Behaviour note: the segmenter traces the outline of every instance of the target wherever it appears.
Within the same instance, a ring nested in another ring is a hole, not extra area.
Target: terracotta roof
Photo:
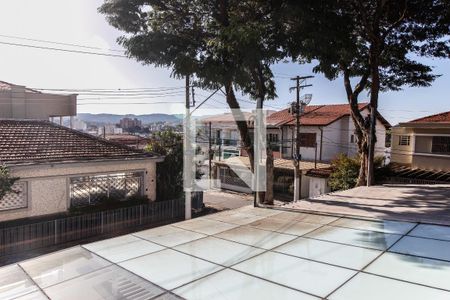
[[[48,121],[32,120],[0,120],[0,163],[5,163],[8,165],[32,164],[50,162],[64,162],[94,160],[125,159],[133,159],[151,157],[155,155],[96,137],[52,123]]]
[[[250,166],[249,158],[241,156],[234,156],[236,157],[231,157],[227,159],[219,161],[214,161],[215,164],[222,165],[229,165],[240,166],[245,165],[248,169]],[[283,159],[274,159],[274,168],[277,169],[294,170],[293,161],[287,159]],[[314,162],[308,161],[300,161],[300,170],[307,170],[314,169],[315,165]],[[317,164],[317,168],[329,168],[330,164],[318,162]]]
[[[425,117],[410,121],[410,123],[450,123],[450,111],[446,112],[445,112],[429,116]]]
[[[308,176],[312,177],[325,178],[329,178],[332,172],[332,168],[330,167],[331,168],[326,168],[312,169],[307,171],[305,175]]]
[[[311,105],[307,106],[304,113],[301,117],[301,125],[306,126],[326,126],[345,116],[349,116],[351,112],[350,105],[348,104],[328,104],[326,105]],[[282,125],[295,125],[295,118],[289,113],[289,109],[285,109],[269,116],[267,121],[269,125],[279,126]],[[391,126],[379,113],[378,116],[379,120],[387,127]],[[368,107],[369,103],[359,103],[359,110],[362,110]]]

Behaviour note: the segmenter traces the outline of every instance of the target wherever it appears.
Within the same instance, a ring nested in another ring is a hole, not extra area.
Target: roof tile
[[[44,162],[56,162],[77,161],[101,159],[124,159],[150,157],[154,155],[142,151],[99,138],[46,121],[32,120],[0,120],[0,163],[6,163],[11,165],[18,164],[28,164]]]

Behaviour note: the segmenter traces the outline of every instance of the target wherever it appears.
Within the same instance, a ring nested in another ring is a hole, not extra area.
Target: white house
[[[0,164],[6,165],[10,170],[12,176],[21,178],[15,185],[15,189],[18,193],[9,193],[0,200],[0,221],[59,213],[67,211],[71,207],[94,205],[100,203],[106,199],[124,201],[137,196],[146,196],[149,201],[156,200],[156,163],[162,160],[160,157],[116,143],[99,138],[46,121],[36,120],[10,120],[0,119]]]
[[[347,104],[334,104],[332,105],[313,105],[307,106],[300,119],[300,128],[301,144],[300,151],[302,160],[312,161],[315,160],[328,162],[335,158],[339,153],[343,153],[349,156],[353,156],[357,154],[357,141],[355,135],[355,128],[350,113],[350,106]],[[287,109],[271,114],[267,119],[268,128],[267,130],[268,134],[278,135],[280,151],[282,158],[291,158],[295,150],[295,127],[296,121],[289,109]],[[385,154],[386,129],[390,128],[390,124],[378,113],[377,118],[376,131],[377,141],[375,146],[376,154],[382,156]],[[368,103],[363,103],[358,105],[363,117],[369,116]]]

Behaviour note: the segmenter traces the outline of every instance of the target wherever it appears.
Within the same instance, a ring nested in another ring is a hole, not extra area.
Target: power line
[[[123,55],[115,54],[103,53],[86,51],[78,50],[74,50],[58,48],[42,46],[40,46],[25,44],[13,43],[0,41],[0,44],[13,46],[24,47],[33,48],[37,49],[48,50],[64,52],[73,53],[84,54],[102,56],[114,57],[123,58],[128,58],[127,56]]]
[[[141,92],[150,91],[167,91],[185,89],[185,87],[162,87],[140,88],[108,88],[110,89],[102,88],[90,88],[72,89],[68,88],[68,89],[61,88],[57,89],[53,88],[36,88],[32,87],[31,89],[42,91],[54,91],[65,92],[63,91],[72,92],[119,92],[126,91],[124,92],[143,91]]]
[[[100,50],[118,52],[124,53],[124,50],[114,49],[107,49],[99,47],[83,45],[79,44],[71,43],[58,42],[46,40],[31,38],[21,37],[12,35],[8,35],[0,34],[0,37],[22,40],[38,42],[53,44],[60,45],[77,47],[89,49],[93,49]]]

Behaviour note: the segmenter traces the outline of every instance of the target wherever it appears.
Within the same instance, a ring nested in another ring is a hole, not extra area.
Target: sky
[[[131,59],[123,58],[61,52],[1,44],[5,42],[97,52],[119,53],[110,51],[106,49],[121,49],[115,40],[122,34],[108,24],[103,16],[97,12],[97,8],[102,4],[102,0],[1,0],[0,7],[0,80],[36,88],[69,89],[114,89],[183,87],[184,82],[170,77],[170,70],[143,65]],[[406,88],[402,91],[381,93],[379,103],[379,111],[392,125],[428,115],[450,110],[450,60],[426,60],[428,64],[435,67],[435,73],[442,75],[429,88]],[[347,103],[342,78],[331,82],[319,74],[312,74],[312,65],[301,65],[290,63],[279,63],[273,67],[276,83],[278,98],[266,104],[268,109],[283,109],[294,99],[295,94],[288,91],[292,83],[289,78],[296,75],[316,75],[308,83],[314,85],[301,92],[314,94],[311,104]],[[160,113],[177,114],[184,113],[184,95],[181,89],[169,96],[140,99],[102,99],[80,96],[78,112],[125,114],[137,114]],[[219,93],[197,110],[196,114],[211,114],[225,111],[227,107],[223,96]],[[78,48],[23,40],[4,36],[11,36],[98,47],[99,49]],[[209,95],[211,91],[196,90],[196,102],[199,103]],[[246,102],[242,102],[243,109],[251,109],[256,105]],[[368,98],[365,93],[360,99]],[[244,95],[239,98],[247,99]]]

